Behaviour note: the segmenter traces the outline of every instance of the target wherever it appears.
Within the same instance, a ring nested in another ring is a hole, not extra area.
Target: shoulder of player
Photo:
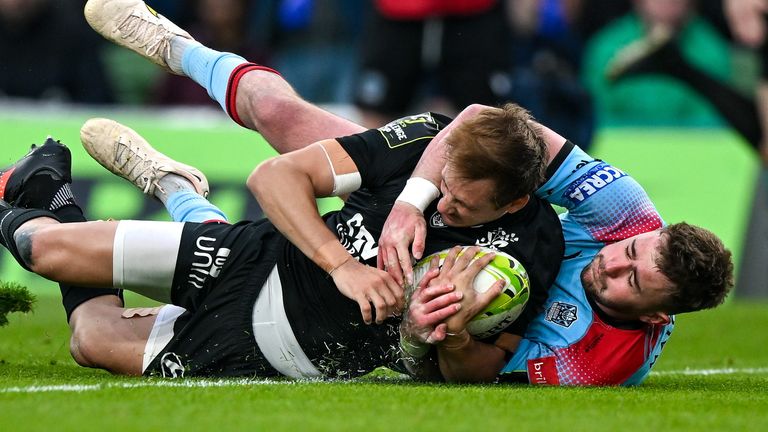
[[[449,118],[442,115],[429,112],[403,117],[388,123],[380,128],[376,129],[390,148],[395,148],[420,142],[425,144],[432,140],[450,121]]]

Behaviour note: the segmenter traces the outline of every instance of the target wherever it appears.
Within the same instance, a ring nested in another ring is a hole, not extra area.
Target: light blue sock
[[[217,51],[198,44],[185,49],[182,59],[182,71],[197,83],[206,89],[210,97],[217,101],[226,113],[226,95],[229,79],[232,72],[237,66],[247,62],[244,58],[232,53],[222,52]]]
[[[179,191],[171,195],[166,202],[166,207],[174,222],[203,222],[215,220],[227,221],[226,215],[217,207],[212,204],[205,198],[193,191]]]

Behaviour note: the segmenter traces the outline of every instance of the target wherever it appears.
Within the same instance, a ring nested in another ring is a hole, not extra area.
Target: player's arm
[[[449,336],[437,346],[440,371],[448,382],[493,382],[496,378],[505,364],[507,355],[513,352],[521,337],[503,332],[496,344],[490,344],[475,340],[467,332],[463,331],[453,336]]]
[[[445,128],[438,133],[425,150],[404,189],[396,201],[385,223],[379,241],[378,267],[382,269],[386,268],[402,284],[404,275],[407,283],[413,283],[412,263],[411,256],[416,259],[420,259],[424,252],[426,232],[426,225],[423,214],[427,206],[439,196],[439,186],[441,182],[441,171],[445,163],[445,147],[444,139],[455,126],[489,107],[474,104],[465,109]]]
[[[401,287],[385,272],[364,265],[351,256],[325,224],[317,211],[315,198],[347,194],[360,186],[360,176],[354,162],[336,140],[324,140],[299,150],[272,158],[260,164],[248,178],[248,186],[269,219],[289,240],[317,265],[332,276],[335,284],[342,293],[359,304],[364,321],[368,323],[372,321],[371,304],[375,306],[378,324],[401,308],[403,295]]]
[[[507,340],[505,345],[492,345],[469,338],[465,344],[459,338],[455,343],[445,341],[439,344],[434,349],[432,345],[426,345],[426,350],[422,356],[415,356],[404,353],[404,361],[409,372],[414,378],[426,381],[471,382],[494,382],[505,364],[507,356],[512,354],[520,339],[518,336],[505,333],[501,336],[509,336],[511,340]],[[405,344],[401,340],[401,345]]]

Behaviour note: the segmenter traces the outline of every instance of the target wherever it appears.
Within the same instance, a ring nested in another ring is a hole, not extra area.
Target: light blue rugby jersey
[[[674,320],[669,325],[651,325],[640,323],[629,328],[613,326],[596,314],[585,294],[580,278],[581,271],[598,253],[604,245],[660,228],[664,223],[643,188],[627,174],[609,164],[591,157],[569,141],[561,153],[570,151],[552,177],[537,191],[537,195],[568,210],[561,218],[565,240],[565,256],[560,271],[544,306],[544,311],[531,322],[516,352],[501,371],[499,380],[516,379],[526,376],[531,384],[570,385],[633,385],[641,383],[645,379],[671,333]]]

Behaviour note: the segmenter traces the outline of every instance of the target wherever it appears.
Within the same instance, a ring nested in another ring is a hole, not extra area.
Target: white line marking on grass
[[[58,391],[63,392],[80,392],[98,390],[102,387],[99,385],[52,385],[48,386],[38,386],[16,387],[11,387],[3,389],[0,389],[0,393],[29,393],[50,392],[54,392]]]
[[[45,386],[35,385],[23,387],[14,387],[0,388],[0,394],[7,393],[34,393],[57,392],[85,392],[112,389],[159,388],[214,388],[243,387],[263,385],[290,385],[309,382],[324,383],[342,383],[351,381],[296,380],[270,380],[266,379],[260,380],[247,379],[233,380],[173,380],[152,379],[144,381],[117,383],[107,383],[87,385],[49,385]],[[768,368],[723,368],[721,369],[691,369],[650,372],[655,376],[670,376],[674,375],[693,376],[727,375],[734,374],[768,374]]]
[[[663,376],[676,375],[699,376],[719,375],[742,374],[764,374],[768,373],[768,368],[725,368],[721,369],[698,369],[700,370],[692,369],[679,370],[665,371],[652,371],[651,375]]]
[[[41,386],[11,387],[0,389],[0,393],[29,393],[52,392],[80,392],[110,389],[127,389],[151,387],[188,388],[236,387],[263,385],[295,384],[297,381],[263,380],[243,380],[185,380],[181,381],[163,380],[150,380],[138,382],[116,383],[108,383],[89,385],[59,385]]]

